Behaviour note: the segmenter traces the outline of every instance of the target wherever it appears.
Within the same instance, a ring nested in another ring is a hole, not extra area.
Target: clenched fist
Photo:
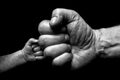
[[[84,20],[78,13],[72,10],[59,8],[60,9],[55,9],[52,14],[52,19],[50,20],[45,20],[40,23],[39,26],[38,30],[41,35],[39,38],[39,43],[43,49],[44,51],[44,55],[47,56],[53,57],[53,64],[58,65],[62,65],[68,62],[69,61],[71,61],[71,67],[76,69],[79,68],[89,62],[99,53],[102,53],[105,57],[107,54],[108,58],[110,56],[118,56],[120,52],[120,30],[120,26],[107,29],[104,28],[96,30],[92,29]]]
[[[39,60],[44,58],[42,55],[43,52],[40,50],[40,46],[38,44],[38,40],[33,38],[29,39],[25,45],[25,47],[21,50],[24,56],[24,58],[26,61],[30,61]]]
[[[96,40],[96,36],[94,32],[91,28],[83,19],[78,13],[72,10],[64,9],[55,9],[52,14],[52,19],[50,20],[45,20],[40,23],[38,28],[39,32],[42,35],[39,38],[39,43],[44,49],[44,55],[46,56],[50,56],[54,57],[53,64],[57,65],[61,65],[71,60],[71,66],[74,68],[78,68],[89,62],[89,61],[95,57],[96,53],[95,44]]]

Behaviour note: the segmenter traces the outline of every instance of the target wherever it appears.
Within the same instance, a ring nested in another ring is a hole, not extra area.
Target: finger
[[[37,43],[39,41],[37,39],[31,38],[30,38],[27,43],[27,45],[32,46],[32,44]]]
[[[33,46],[33,44],[31,45],[33,49],[34,48],[38,46],[34,44]]]
[[[55,9],[52,14],[52,18],[50,22],[51,27],[54,31],[54,28],[56,30],[57,29],[61,29],[63,27],[67,24],[71,22],[79,19],[80,17],[78,13],[72,10],[65,9],[59,8],[57,9]],[[64,26],[63,26],[63,25],[64,25]]]
[[[29,60],[32,61],[40,60],[44,59],[44,56],[36,56],[38,57],[34,56],[29,57]]]
[[[41,60],[45,58],[44,56],[39,56],[35,57],[35,60]]]
[[[49,24],[49,20],[44,20],[42,21],[41,21],[38,27],[38,30],[40,34],[53,34],[53,30],[52,32],[51,28]]]
[[[34,48],[33,49],[34,52],[40,51],[40,46],[38,46]]]
[[[38,42],[40,46],[45,47],[56,44],[65,43],[63,42],[68,42],[69,41],[69,37],[66,33],[66,36],[65,34],[62,34],[58,35],[42,35],[39,37],[39,41]]]
[[[71,60],[72,60],[72,54],[65,52],[65,53],[57,57],[53,60],[53,65],[55,65],[59,66],[63,65]]]
[[[37,51],[39,52],[36,52],[32,55],[37,56],[42,56],[43,54],[43,52],[41,51]]]
[[[50,46],[46,48],[45,47],[44,54],[45,56],[56,57],[60,55],[65,52],[69,52],[71,49],[70,45],[66,44],[62,43],[64,44],[61,44]]]
[[[66,33],[66,29],[64,28],[62,28],[62,29],[58,31],[58,30],[53,32],[53,31],[50,26],[50,21],[48,20],[44,20],[42,21],[41,21],[38,27],[38,30],[40,34],[54,34],[54,32],[57,33],[61,33],[59,32],[64,33]]]

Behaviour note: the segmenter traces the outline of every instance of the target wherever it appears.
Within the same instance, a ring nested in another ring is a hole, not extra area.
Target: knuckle
[[[59,14],[63,11],[68,9],[61,8],[57,8],[53,10],[53,16],[57,15],[55,14]]]
[[[29,41],[32,42],[37,42],[39,40],[32,38],[31,37]]]
[[[61,11],[66,12],[70,12],[76,14],[78,14],[75,10],[62,8],[57,8],[53,10],[53,14],[63,12]]]
[[[58,14],[60,10],[61,9],[56,8],[58,9],[54,9],[52,13],[52,17],[55,16],[57,15],[55,14]]]
[[[54,12],[58,12],[63,8],[57,8],[52,11]]]
[[[33,41],[34,39],[35,38],[30,38],[29,41]]]

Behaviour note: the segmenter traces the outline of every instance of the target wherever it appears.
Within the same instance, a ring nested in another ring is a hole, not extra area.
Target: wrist
[[[29,61],[28,54],[23,48],[21,51],[22,52],[22,56],[25,61],[25,62]]]
[[[93,31],[95,35],[95,49],[97,54],[100,54],[98,53],[104,50],[104,49],[101,45],[100,47],[101,43],[100,38],[102,34],[101,31],[101,29],[97,29],[99,30],[93,30]]]
[[[105,53],[105,49],[110,46],[110,42],[106,39],[105,40],[105,36],[106,34],[102,31],[106,30],[103,28],[102,29],[94,30],[94,31],[96,38],[95,44],[96,52],[97,54],[104,53]]]
[[[26,52],[25,54],[24,50],[20,50],[19,57],[25,61],[26,63],[27,61],[26,56]]]

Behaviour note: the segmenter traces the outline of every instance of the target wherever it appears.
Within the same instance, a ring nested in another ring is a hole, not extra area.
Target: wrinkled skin
[[[38,29],[41,36],[39,38],[39,43],[43,48],[44,46],[44,55],[47,56],[51,56],[55,58],[53,61],[53,64],[58,65],[62,65],[66,63],[70,60],[71,60],[71,64],[72,68],[76,68],[75,69],[79,68],[89,62],[95,57],[96,53],[95,45],[96,41],[96,36],[94,32],[90,27],[82,18],[78,13],[72,10],[64,9],[55,9],[52,14],[52,18],[49,22],[49,20],[45,20],[41,22]],[[65,44],[61,47],[59,47],[60,44],[64,44],[63,43]],[[56,37],[53,36],[60,36],[55,39]],[[48,35],[53,37],[48,37]],[[67,37],[67,38],[65,37],[66,35]],[[58,48],[55,47],[57,46]],[[65,47],[66,45],[66,49]],[[61,34],[63,35],[60,35]],[[60,37],[61,36],[63,37]],[[53,42],[50,42],[51,41]]]
[[[99,54],[104,58],[113,58],[120,57],[120,25],[116,26],[108,28],[103,28],[99,30],[100,34],[96,35],[100,38],[98,40],[100,41],[97,41],[96,48],[98,49],[96,49]],[[94,31],[97,33],[98,33],[98,31]]]

